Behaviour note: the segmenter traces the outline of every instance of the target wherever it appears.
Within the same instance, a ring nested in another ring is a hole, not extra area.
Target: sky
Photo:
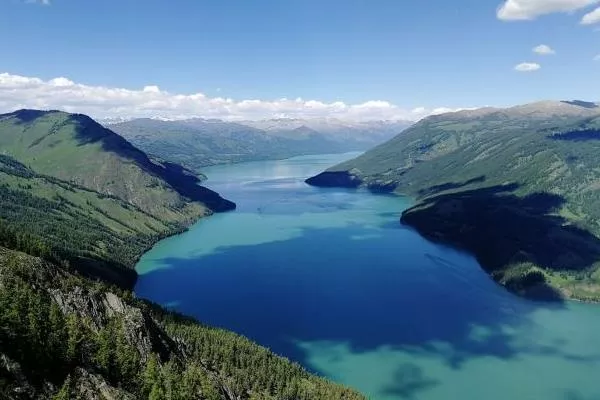
[[[20,108],[60,109],[86,113],[97,118],[139,117],[248,119],[330,117],[359,120],[380,119],[418,119],[433,113],[484,106],[509,106],[542,99],[600,101],[600,0],[146,0],[0,0],[0,36],[2,40],[0,59],[0,113]]]

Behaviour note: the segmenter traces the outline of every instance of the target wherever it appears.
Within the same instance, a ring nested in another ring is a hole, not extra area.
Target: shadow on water
[[[392,362],[389,372],[393,377],[377,388],[377,396],[412,399],[445,384],[443,377],[410,360],[434,359],[453,371],[469,371],[467,364],[470,360],[491,358],[503,361],[516,361],[526,356],[547,356],[592,366],[599,361],[596,355],[585,356],[568,349],[566,336],[542,341],[522,333],[537,331],[534,314],[564,310],[566,306],[558,296],[551,301],[527,301],[509,293],[490,279],[470,257],[425,241],[410,228],[398,223],[398,213],[381,210],[378,229],[366,230],[363,223],[332,227],[301,228],[293,237],[251,245],[222,246],[208,254],[184,257],[165,257],[158,260],[162,267],[144,275],[136,292],[162,304],[175,303],[178,311],[191,315],[206,323],[236,331],[320,373],[331,372],[327,359],[335,368],[354,356],[368,358],[396,351],[407,357]],[[428,236],[435,241],[453,243],[445,235],[458,231],[465,235],[461,248],[472,250],[483,261],[506,253],[496,261],[502,266],[514,261],[534,260],[544,266],[566,265],[575,270],[585,270],[597,257],[598,239],[587,232],[572,226],[554,213],[565,201],[559,196],[543,193],[522,197],[515,195],[520,185],[514,184],[464,190],[471,184],[480,185],[485,178],[479,177],[469,181],[433,187],[431,192],[459,189],[458,193],[434,195],[405,215],[416,215],[422,223],[444,221],[435,232],[443,236]],[[290,214],[290,207],[272,207],[267,213]],[[300,200],[304,211],[311,198]],[[334,201],[323,209],[335,209]],[[320,205],[310,212],[318,214]],[[464,219],[463,225],[454,216]]]
[[[393,383],[383,388],[383,394],[390,395],[406,399],[414,399],[419,392],[429,389],[438,385],[439,381],[426,377],[421,367],[414,364],[406,363],[397,367],[397,368],[394,372]]]
[[[507,360],[526,354],[550,355],[573,359],[572,355],[564,353],[560,341],[554,345],[516,344],[510,328],[519,329],[529,324],[527,316],[541,309],[558,310],[565,306],[560,302],[529,302],[515,297],[494,283],[478,269],[475,263],[464,265],[464,258],[454,262],[451,256],[432,263],[427,256],[431,248],[424,248],[418,235],[408,231],[405,240],[398,244],[397,237],[365,236],[364,226],[358,225],[339,228],[305,229],[301,235],[285,240],[248,246],[221,247],[211,254],[187,258],[168,257],[160,260],[164,267],[145,274],[137,291],[142,297],[147,286],[153,300],[163,304],[177,301],[179,311],[193,316],[204,322],[236,331],[318,372],[298,343],[345,343],[353,354],[360,354],[386,347],[417,355],[429,354],[441,359],[451,369],[459,369],[471,358],[490,357]],[[384,392],[408,398],[435,386],[436,382],[417,368],[401,364],[394,385],[387,387]],[[362,235],[362,240],[351,239]],[[151,289],[160,286],[159,292]]]
[[[586,230],[573,225],[557,213],[565,203],[565,198],[555,194],[542,192],[519,196],[514,193],[520,186],[513,183],[435,196],[426,199],[421,203],[403,212],[402,221],[415,228],[428,239],[451,244],[474,253],[484,269],[494,273],[500,273],[512,265],[530,263],[550,270],[568,270],[582,274],[600,260],[600,239]],[[534,284],[539,283],[540,276],[531,276],[533,282],[521,282]]]

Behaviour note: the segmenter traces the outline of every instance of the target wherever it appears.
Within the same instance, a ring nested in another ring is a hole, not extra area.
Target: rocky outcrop
[[[233,333],[205,326],[192,319],[162,309],[158,306],[136,298],[132,293],[104,283],[85,279],[67,266],[61,266],[0,246],[0,337],[0,399],[95,399],[99,400],[152,398],[156,399],[171,398],[169,392],[177,392],[178,398],[240,400],[263,398],[295,398],[320,399],[358,400],[363,398],[358,393],[311,375],[300,367]]]
[[[73,389],[71,394],[74,398],[92,400],[133,400],[136,398],[133,395],[121,389],[110,386],[101,375],[95,374],[81,368],[77,368],[71,376]]]

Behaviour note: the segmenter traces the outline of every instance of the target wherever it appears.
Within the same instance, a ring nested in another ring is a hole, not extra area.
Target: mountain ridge
[[[407,124],[403,122],[349,123],[327,123],[325,127],[322,120],[277,119],[262,121],[229,121],[200,119],[169,121],[161,121],[149,119],[137,119],[123,123],[108,125],[143,150],[159,159],[167,160],[181,164],[200,173],[203,167],[217,164],[274,159],[282,159],[302,155],[329,153],[339,153],[364,150],[391,137],[406,128]]]
[[[525,295],[542,292],[549,297],[561,296],[590,301],[600,300],[600,206],[600,164],[595,155],[600,149],[600,108],[596,103],[577,101],[545,101],[501,109],[486,108],[432,116],[421,121],[394,138],[354,159],[330,168],[317,176],[308,179],[307,183],[318,186],[365,187],[374,191],[392,192],[410,196],[416,200],[416,205],[403,213],[402,222],[412,226],[429,239],[453,245],[472,252],[494,279],[514,291]]]
[[[87,116],[56,111],[19,110],[12,113],[0,115],[0,229],[4,233],[3,242],[14,246],[25,243],[27,251],[55,262],[77,265],[81,273],[107,280],[125,287],[132,287],[136,276],[133,268],[140,255],[159,239],[180,232],[199,218],[215,212],[233,209],[236,205],[215,193],[198,185],[200,179],[190,171],[171,163],[157,163],[117,134],[101,126]],[[78,226],[85,229],[77,233]]]

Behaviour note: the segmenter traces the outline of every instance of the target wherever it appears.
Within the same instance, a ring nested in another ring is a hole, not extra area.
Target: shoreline
[[[518,231],[511,229],[507,235],[518,236],[518,240],[513,237],[505,253],[495,248],[504,245],[505,237],[488,226],[479,225],[478,220],[497,211],[493,208],[480,208],[480,215],[473,217],[466,211],[458,209],[448,213],[443,207],[455,207],[454,203],[464,202],[466,208],[473,207],[475,203],[467,203],[463,192],[438,195],[419,199],[398,190],[396,185],[385,182],[383,186],[378,182],[369,183],[350,171],[325,171],[306,180],[307,184],[318,187],[339,187],[349,189],[357,189],[364,188],[374,193],[383,193],[411,199],[412,206],[403,211],[399,222],[415,231],[426,240],[464,252],[475,258],[481,269],[499,285],[515,295],[533,301],[571,301],[589,304],[600,304],[600,285],[594,286],[593,282],[580,283],[565,269],[555,269],[531,261],[534,257],[523,251],[532,246],[538,246],[537,251],[549,244],[534,238],[519,237]],[[521,218],[520,222],[534,222],[540,225],[542,229],[556,229],[532,218],[524,218],[516,209],[502,215],[502,222],[513,219],[512,226],[517,225],[515,219]],[[582,243],[589,239],[581,238]],[[434,202],[440,198],[439,204]],[[482,236],[488,240],[481,240]]]

